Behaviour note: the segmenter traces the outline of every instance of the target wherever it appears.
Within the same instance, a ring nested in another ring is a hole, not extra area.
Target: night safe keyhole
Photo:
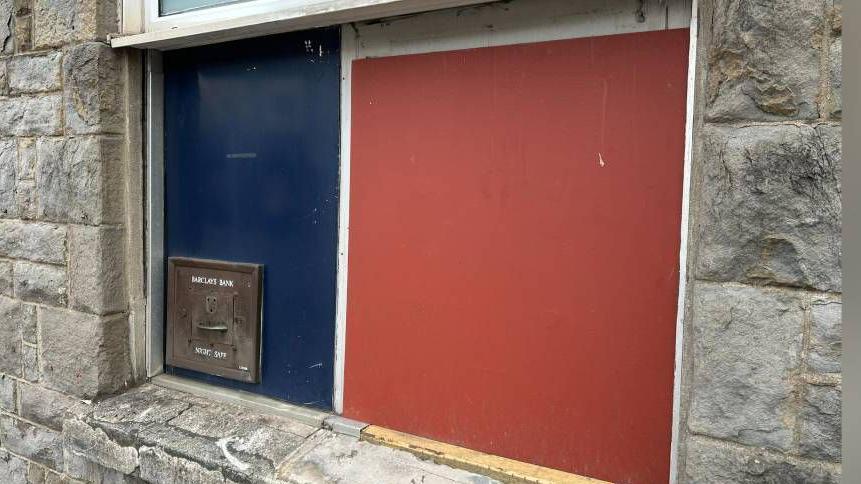
[[[206,303],[206,310],[208,314],[214,314],[217,309],[217,297],[213,295],[210,295],[205,297]]]

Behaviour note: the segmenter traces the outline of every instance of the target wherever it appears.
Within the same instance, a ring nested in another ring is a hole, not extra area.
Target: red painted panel
[[[618,482],[666,482],[668,478],[682,179],[688,30],[674,30],[355,61],[353,68],[351,213],[345,403],[346,416],[512,458]]]

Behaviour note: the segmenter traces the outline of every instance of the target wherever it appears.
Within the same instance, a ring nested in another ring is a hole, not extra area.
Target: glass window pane
[[[237,3],[248,0],[159,0],[159,14],[162,16],[178,13],[190,10],[215,6],[232,3]]]

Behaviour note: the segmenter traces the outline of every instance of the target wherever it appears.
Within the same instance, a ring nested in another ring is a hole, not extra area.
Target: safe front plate
[[[261,320],[260,291],[261,265],[246,264],[186,258],[172,257],[168,259],[168,321],[167,364],[227,378],[252,383],[259,383]]]

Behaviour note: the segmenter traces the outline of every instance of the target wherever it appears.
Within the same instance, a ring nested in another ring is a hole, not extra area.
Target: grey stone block
[[[18,180],[35,180],[36,156],[36,145],[35,138],[17,138],[18,148],[18,153],[16,173]]]
[[[52,224],[6,220],[0,220],[0,256],[54,264],[65,264],[66,248],[66,240],[67,232],[65,227]]]
[[[12,484],[22,483],[26,482],[28,467],[27,461],[9,453],[6,450],[0,449],[0,482]]]
[[[21,330],[21,324],[23,319],[27,317],[25,310],[24,304],[17,300],[4,297],[0,297],[0,372],[17,377],[22,377]]]
[[[105,432],[99,429],[94,429],[79,419],[67,419],[63,425],[63,440],[65,448],[85,456],[89,460],[103,467],[117,471],[123,474],[132,474],[139,466],[138,453],[136,447],[123,446],[111,440]]]
[[[807,385],[801,413],[801,427],[799,445],[802,455],[817,459],[825,459],[839,462],[841,458],[841,387]]]
[[[191,461],[171,456],[161,449],[156,448],[142,447],[140,451],[140,477],[147,482],[163,483],[172,482],[181,482],[205,484],[225,484],[225,479],[220,471],[207,469],[199,464]]]
[[[223,406],[208,408],[193,406],[169,422],[172,426],[189,433],[213,439],[230,438],[229,444],[237,455],[245,454],[264,458],[271,463],[277,463],[283,460],[302,444],[304,438],[267,425],[260,419],[242,415],[240,410],[231,412],[228,407]]]
[[[813,303],[811,310],[810,346],[807,352],[807,363],[810,370],[821,373],[836,373],[841,371],[842,337],[841,325],[842,315],[842,304],[836,301],[818,300]]]
[[[16,195],[16,170],[17,146],[14,140],[2,140],[0,143],[0,218],[16,218],[18,215]]]
[[[38,382],[40,374],[38,360],[38,352],[37,347],[26,344],[22,345],[22,354],[23,378],[28,381],[33,382]]]
[[[840,128],[825,126],[810,126],[777,125],[739,128],[708,128],[704,132],[702,195],[699,205],[699,254],[696,271],[698,278],[716,281],[736,281],[757,284],[787,285],[839,292],[841,285],[841,241]]]
[[[53,52],[45,55],[14,56],[9,62],[8,69],[8,84],[9,92],[14,94],[42,92],[61,89],[61,52]]]
[[[73,479],[63,474],[49,470],[48,470],[45,477],[45,484],[83,484],[82,481],[76,480],[78,479]],[[66,460],[64,454],[64,461]]]
[[[786,293],[749,287],[698,283],[695,287],[693,303],[693,354],[694,368],[691,391],[692,399],[688,424],[693,432],[751,445],[788,450],[792,443],[794,417],[791,403],[793,388],[790,377],[799,366],[804,316],[801,302]]]
[[[108,33],[117,32],[117,2],[106,0],[33,0],[33,10],[35,19],[33,37],[34,46],[40,49],[48,47],[55,47],[81,41],[94,40],[104,41]]]
[[[95,137],[67,138],[42,138],[37,143],[37,193],[40,218],[53,221],[89,224],[115,223],[122,221],[122,145],[120,140]]]
[[[829,62],[828,66],[829,86],[829,92],[826,107],[829,116],[834,119],[842,119],[842,38],[837,38],[832,40],[829,49]]]
[[[12,296],[13,288],[13,274],[12,269],[13,265],[11,261],[6,261],[0,260],[0,296]]]
[[[15,49],[19,52],[27,52],[33,48],[33,15],[22,15],[15,17]]]
[[[708,50],[707,95],[706,117],[713,120],[758,120],[815,119],[819,115],[816,99],[819,89],[820,55],[817,44],[825,30],[823,0],[778,0],[767,2],[752,2],[744,0],[716,0],[714,8],[714,17],[710,23],[713,37]]]
[[[13,34],[12,30],[13,6],[12,0],[0,0],[0,54],[11,54],[14,49]]]
[[[119,58],[117,53],[107,45],[100,43],[88,43],[75,46],[67,51],[63,64],[65,84],[64,89],[65,112],[67,132],[79,134],[108,133],[122,133],[124,125],[122,103],[123,87],[120,78]]]
[[[699,437],[690,437],[687,442],[687,458],[685,464],[685,482],[696,484],[712,483],[717,484],[735,483],[742,484],[766,484],[789,483],[824,484],[838,484],[840,480],[840,470],[839,466],[824,463],[818,464],[812,462],[796,460],[785,456],[756,449],[744,448],[721,442],[712,441]]]
[[[10,416],[0,415],[0,434],[4,447],[17,454],[55,469],[62,469],[62,439],[59,433],[39,427]]]
[[[20,16],[16,16],[14,22],[14,34],[16,49],[19,53],[30,51],[32,48],[32,15],[22,15]]]
[[[48,472],[46,468],[32,462],[30,462],[28,467],[27,478],[27,484],[42,484],[45,482],[46,476]]]
[[[58,94],[49,94],[49,95],[0,98],[0,136],[7,135],[25,136],[40,135],[57,135],[62,133],[62,96]]]
[[[155,423],[163,424],[185,411],[191,404],[179,398],[180,394],[174,393],[153,385],[141,386],[105,401],[95,404],[91,417],[93,422],[110,424],[114,426],[128,425],[131,430],[138,430],[143,426],[148,426]]]
[[[121,311],[127,308],[127,303],[124,270],[124,232],[121,228],[107,227],[72,226],[69,233],[70,281],[70,307],[81,311],[102,314]]]
[[[261,429],[268,431],[272,430],[292,438],[294,443],[307,437],[319,429],[294,420],[266,415],[254,414],[248,414],[242,407],[222,403],[216,406],[205,407],[198,405],[193,406],[174,419],[170,421],[171,425],[189,432],[213,438],[228,436],[246,437]]]
[[[46,386],[87,400],[102,394],[112,393],[126,387],[130,379],[128,329],[126,317],[101,318],[77,312],[48,308],[43,308],[39,313],[41,351],[40,356],[42,379]]]
[[[8,64],[6,60],[0,60],[0,96],[5,96],[8,92]],[[0,30],[2,30],[3,26],[0,26]]]
[[[16,380],[6,375],[0,374],[0,409],[13,413],[17,412],[16,395],[16,387],[17,383]]]
[[[37,385],[21,384],[19,388],[20,405],[19,414],[23,418],[56,430],[63,430],[63,420],[84,415],[91,408],[77,399],[61,393]]]
[[[62,267],[22,261],[17,261],[14,267],[15,296],[25,301],[57,306],[65,306],[67,302],[67,287],[66,270]]]
[[[143,484],[143,481],[134,476],[130,476],[106,467],[100,465],[88,459],[86,455],[65,448],[64,452],[65,470],[68,475],[82,481],[74,480],[75,483],[80,482],[106,484]]]
[[[23,341],[36,345],[38,340],[37,320],[36,305],[32,304],[23,304],[22,309],[23,314],[20,325],[21,334]]]
[[[28,220],[32,220],[38,218],[38,210],[36,198],[36,186],[34,181],[30,180],[19,180],[16,184],[16,191],[15,195],[18,215],[21,219]]]

